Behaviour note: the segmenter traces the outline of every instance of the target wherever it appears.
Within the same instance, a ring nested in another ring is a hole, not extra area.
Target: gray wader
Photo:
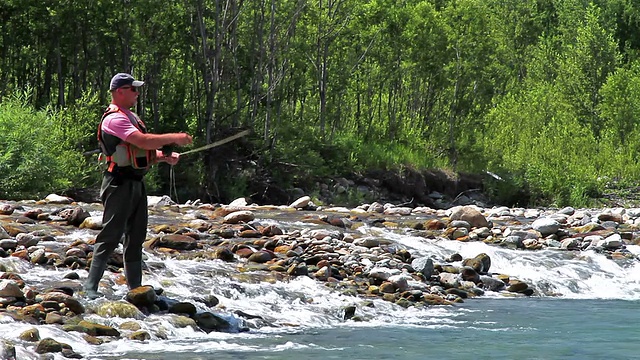
[[[129,288],[131,289],[141,286],[142,278],[142,245],[146,238],[148,215],[146,189],[143,181],[124,178],[107,173],[103,177],[101,189],[101,199],[104,206],[103,227],[96,239],[93,255],[88,277],[84,285],[84,290],[89,294],[96,294],[99,284],[107,265],[108,260],[124,235],[124,267],[126,280]]]

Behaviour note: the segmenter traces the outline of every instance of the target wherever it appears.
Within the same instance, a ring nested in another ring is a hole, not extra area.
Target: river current
[[[211,294],[220,300],[214,311],[229,321],[237,331],[207,333],[188,327],[176,327],[162,315],[151,315],[137,322],[152,335],[150,340],[134,341],[124,338],[107,341],[99,345],[90,345],[77,332],[66,332],[53,325],[37,325],[41,338],[50,337],[72,346],[75,352],[87,359],[436,359],[626,359],[639,358],[635,342],[640,334],[640,266],[637,262],[621,263],[610,260],[605,255],[590,251],[577,252],[554,250],[526,251],[503,248],[482,243],[417,237],[405,232],[376,227],[363,226],[356,230],[364,234],[385,238],[416,255],[443,258],[456,252],[468,258],[484,252],[491,257],[491,271],[511,275],[526,282],[537,290],[537,296],[528,297],[519,295],[487,292],[483,295],[452,306],[404,307],[378,299],[368,300],[344,294],[306,276],[280,281],[266,274],[246,277],[238,273],[234,264],[216,260],[183,260],[147,253],[144,283],[164,290],[170,298],[193,303],[201,310],[212,310],[200,300]],[[0,258],[0,263],[20,274],[27,283],[43,283],[58,281],[70,269],[55,269],[33,265],[16,258]],[[17,322],[8,317],[0,317],[0,337],[16,344],[17,359],[39,359],[32,346],[18,340],[19,334],[35,325]],[[262,221],[275,223],[287,229],[310,226],[296,222],[289,214],[280,218],[271,214]],[[104,318],[88,313],[86,318],[115,327],[132,319]],[[344,320],[344,308],[355,305],[359,321]],[[85,239],[96,234],[87,230],[75,230],[69,238]],[[111,297],[122,297],[127,293],[126,285],[114,285]],[[636,255],[640,255],[640,247],[628,244],[627,249]],[[83,300],[88,308],[105,299]],[[170,222],[169,218],[154,218],[154,222]],[[76,270],[83,279],[87,270]],[[63,359],[62,354],[53,354],[53,359]],[[239,317],[238,312],[256,317]],[[115,278],[118,273],[104,275]]]

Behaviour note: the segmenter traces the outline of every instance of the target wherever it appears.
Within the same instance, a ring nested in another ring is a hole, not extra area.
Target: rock
[[[157,300],[157,295],[153,287],[148,285],[144,285],[130,290],[127,294],[125,298],[128,302],[134,305],[138,308],[151,308]]]
[[[351,305],[344,307],[344,312],[343,319],[346,320],[352,319],[354,317],[356,310],[356,306],[352,305]]]
[[[103,224],[102,223],[102,216],[90,216],[86,218],[85,218],[81,224],[80,224],[79,228],[84,229],[84,228],[94,230],[98,230],[102,229]]]
[[[245,210],[243,211],[239,211],[233,212],[225,216],[223,220],[223,223],[228,224],[237,224],[242,222],[245,223],[252,221],[255,219],[255,215],[250,211]]]
[[[15,210],[12,205],[6,204],[0,204],[0,215],[11,215],[14,211]]]
[[[491,260],[489,256],[485,253],[481,253],[475,257],[470,259],[463,260],[462,265],[464,266],[468,266],[472,268],[477,272],[481,274],[485,274],[489,271],[491,264]]]
[[[168,195],[165,195],[161,196],[147,196],[147,203],[148,207],[158,207],[174,205],[176,204]]]
[[[354,240],[353,243],[354,245],[361,246],[368,248],[372,248],[380,246],[380,240],[375,238],[369,237],[362,237],[364,238],[359,238]]]
[[[395,275],[400,273],[400,270],[396,269],[393,269],[377,267],[378,268],[374,268],[369,271],[369,277],[372,278],[381,280],[386,281],[390,276]]]
[[[60,216],[67,221],[67,225],[80,226],[83,222],[83,221],[91,216],[88,211],[87,211],[81,207],[76,207],[72,209],[67,209],[60,212],[59,215]]]
[[[455,287],[459,286],[459,275],[457,274],[449,273],[445,272],[439,274],[439,281],[443,284],[448,286]]]
[[[163,235],[158,238],[153,247],[156,248],[160,247],[163,248],[167,248],[177,250],[192,250],[197,248],[198,241],[191,237],[186,235],[176,234],[166,234],[168,235]]]
[[[388,278],[388,282],[392,283],[394,286],[396,290],[401,292],[406,291],[409,289],[408,280],[413,280],[411,277],[405,274],[400,274],[396,275],[393,275]]]
[[[258,263],[265,263],[269,261],[273,258],[271,253],[267,251],[257,251],[252,254],[248,257],[248,261],[250,261]]]
[[[22,332],[19,336],[19,339],[29,342],[36,342],[40,340],[40,337],[39,332],[37,328],[32,328]]]
[[[0,281],[0,297],[7,297],[24,298],[24,294],[18,285],[12,280],[5,279]]]
[[[55,301],[59,303],[64,303],[67,308],[68,308],[76,314],[81,314],[85,312],[84,306],[75,298],[67,294],[60,292],[50,292],[48,293],[40,294],[39,297],[41,297],[42,301]]]
[[[452,209],[451,220],[462,220],[467,222],[473,227],[477,228],[482,227],[488,227],[491,225],[489,223],[482,213],[472,206],[460,206]]]
[[[211,228],[212,224],[209,222],[205,220],[201,219],[195,219],[188,223],[189,228],[195,229],[196,230],[200,232],[205,232]]]
[[[91,322],[90,321],[82,320],[76,325],[72,325],[73,330],[83,332],[89,335],[96,336],[106,336],[119,337],[121,333],[116,329],[112,327],[104,325]],[[67,328],[66,324],[63,328]]]
[[[51,338],[46,338],[41,340],[40,341],[35,348],[35,352],[39,354],[52,353],[62,352],[63,347],[62,344],[55,340]]]
[[[191,303],[187,302],[178,302],[178,303],[171,305],[168,310],[170,313],[181,314],[185,314],[189,316],[189,317],[193,317],[197,312],[196,306]]]
[[[394,215],[405,216],[410,215],[413,209],[408,207],[396,207],[392,208],[388,208],[384,210],[384,214],[389,215]]]
[[[10,239],[11,237],[8,232],[3,228],[5,227],[0,226],[0,240],[5,239]]]
[[[521,281],[517,280],[511,280],[508,287],[507,286],[507,291],[512,292],[521,292],[525,291],[528,287],[529,286],[525,283]]]
[[[497,292],[503,290],[506,286],[504,282],[499,279],[484,275],[480,275],[479,280],[481,282],[482,286],[484,289]]]
[[[600,247],[611,250],[613,249],[617,249],[623,246],[623,242],[620,234],[614,234],[604,239],[597,242],[597,246]]]
[[[216,247],[213,253],[215,259],[219,259],[225,261],[230,262],[235,260],[235,257],[232,251],[228,248],[223,246],[218,246],[220,247]]]
[[[299,198],[289,205],[289,207],[297,209],[302,209],[308,206],[311,200],[312,199],[308,196],[304,196],[300,198]]]
[[[30,261],[33,264],[37,264],[41,265],[46,263],[48,260],[44,249],[38,249],[29,255]]]
[[[231,207],[235,206],[240,207],[244,207],[248,205],[247,199],[243,197],[239,198],[238,198],[229,203],[228,206],[232,206]]]
[[[64,322],[64,318],[59,314],[54,312],[50,312],[46,314],[45,319],[45,323],[48,324],[63,324]]]
[[[144,317],[141,311],[134,305],[130,303],[123,301],[118,301],[116,302],[108,302],[100,305],[96,311],[97,314],[103,317],[113,317],[141,319]]]
[[[221,317],[212,313],[208,312],[201,313],[197,313],[193,318],[198,326],[204,331],[208,333],[212,331],[221,331],[229,329],[231,326],[229,322]]]
[[[138,330],[129,335],[128,339],[129,338],[130,340],[143,341],[148,340],[152,337],[151,336],[147,331],[142,330]]]
[[[549,218],[545,217],[546,218],[541,218],[534,221],[531,226],[535,230],[540,232],[543,237],[556,233],[560,229],[561,225],[559,222],[554,219]]]
[[[186,328],[188,327],[194,329],[192,330],[197,330],[198,328],[197,323],[191,318],[186,316],[180,315],[171,315],[168,320],[170,324],[177,328]]]
[[[478,274],[474,268],[468,266],[464,266],[461,271],[460,274],[462,280],[471,282],[475,284],[477,284],[480,280],[479,274]]]
[[[0,248],[4,249],[5,250],[14,250],[17,248],[18,244],[17,240],[8,238],[10,239],[6,239],[0,240]]]
[[[419,257],[421,258],[414,259],[411,263],[411,267],[417,272],[423,274],[426,279],[429,279],[433,275],[434,271],[434,267],[433,260],[429,257]]]
[[[50,194],[44,199],[46,203],[55,204],[70,204],[74,201],[71,198],[54,194]]]

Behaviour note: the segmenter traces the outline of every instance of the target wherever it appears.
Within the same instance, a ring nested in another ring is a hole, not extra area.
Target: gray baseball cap
[[[133,76],[129,74],[125,73],[118,73],[111,79],[110,86],[110,90],[112,91],[124,86],[130,86],[137,87],[141,86],[145,83],[142,81],[135,80]]]

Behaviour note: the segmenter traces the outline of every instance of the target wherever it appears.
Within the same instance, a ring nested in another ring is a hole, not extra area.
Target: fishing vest
[[[104,156],[108,166],[106,171],[114,174],[139,180],[147,173],[150,167],[155,161],[155,150],[145,150],[126,142],[116,136],[102,132],[102,123],[107,116],[114,113],[120,113],[125,115],[137,129],[143,133],[147,133],[146,127],[142,121],[131,112],[127,113],[114,104],[110,104],[102,117],[98,127],[97,136],[101,151]]]

